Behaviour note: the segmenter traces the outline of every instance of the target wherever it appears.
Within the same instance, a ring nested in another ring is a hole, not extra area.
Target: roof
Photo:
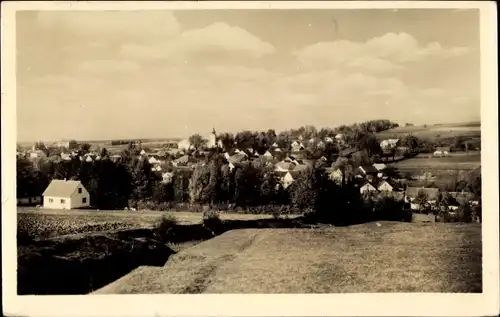
[[[364,166],[360,166],[360,167],[364,172],[368,174],[373,173],[378,173],[378,170],[372,165],[362,165]]]
[[[435,188],[414,187],[413,187],[407,187],[406,191],[405,192],[406,195],[412,198],[416,198],[417,197],[419,192],[422,191],[426,193],[429,200],[436,200],[438,196],[439,192],[439,189]]]
[[[76,189],[81,183],[80,181],[68,180],[52,180],[48,187],[46,189],[43,194],[43,196],[62,197],[69,197],[74,193]]]
[[[188,163],[189,161],[189,156],[187,155],[185,155],[180,157],[177,159],[173,161],[176,163]]]
[[[438,147],[437,146],[436,151],[444,151],[448,152],[450,151],[450,147]]]
[[[247,158],[247,154],[246,156],[245,154],[240,152],[240,153],[232,155],[228,159],[229,162],[234,164],[235,163],[240,163]]]
[[[377,164],[373,164],[373,168],[374,167],[379,171],[380,171],[386,168],[386,165],[382,163],[375,163]]]

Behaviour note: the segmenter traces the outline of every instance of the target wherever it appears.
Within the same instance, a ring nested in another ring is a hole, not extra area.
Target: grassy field
[[[91,294],[201,293],[338,293],[361,292],[482,292],[481,257],[481,226],[476,224],[439,224],[425,225],[402,223],[382,222],[380,227],[372,223],[349,227],[316,229],[244,229],[230,231],[173,255],[163,267],[140,267],[118,280]]]
[[[31,208],[19,207],[17,215],[18,217],[18,230],[32,237],[41,237],[45,238],[69,234],[137,228],[150,228],[156,225],[162,216],[166,216],[170,215],[175,216],[179,224],[194,224],[201,223],[202,219],[202,213],[181,212],[139,211],[65,210],[48,210]],[[237,214],[231,213],[221,213],[220,218],[224,220],[243,220],[266,219],[273,217],[270,215]]]
[[[467,123],[459,123],[435,125],[425,125],[404,127],[400,127],[381,132],[376,135],[381,139],[392,138],[397,138],[410,133],[418,138],[425,139],[429,139],[438,137],[441,138],[449,138],[458,136],[462,136],[468,138],[478,138],[481,134],[480,122],[471,122]]]
[[[481,164],[481,157],[480,152],[471,152],[467,154],[464,152],[459,152],[455,153],[450,153],[450,156],[446,157],[433,157],[432,154],[420,154],[415,157],[399,161],[390,165],[402,170],[472,170],[478,168]]]

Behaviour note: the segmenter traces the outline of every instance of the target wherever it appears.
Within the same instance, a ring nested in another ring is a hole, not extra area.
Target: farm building
[[[446,156],[448,156],[450,152],[450,147],[438,147],[434,153],[432,154],[435,156],[441,157]]]
[[[425,194],[427,201],[432,204],[435,203],[438,198],[439,194],[439,189],[435,188],[415,187],[407,187],[405,193],[407,200],[411,202],[412,201],[419,196],[420,192],[421,193]]]
[[[44,192],[43,195],[43,207],[49,209],[72,209],[84,207],[88,207],[90,204],[90,194],[81,183],[80,181],[66,180],[52,180],[52,181]]]
[[[19,205],[23,205],[27,206],[32,205],[36,205],[41,204],[42,200],[42,197],[40,196],[33,196],[31,197],[23,197],[17,198],[17,204]]]

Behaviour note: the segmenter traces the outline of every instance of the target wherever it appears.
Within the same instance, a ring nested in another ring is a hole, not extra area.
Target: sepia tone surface
[[[280,293],[440,292],[477,293],[482,291],[481,246],[481,142],[479,60],[479,16],[477,10],[258,10],[78,12],[25,11],[17,13],[18,251],[18,294]]]

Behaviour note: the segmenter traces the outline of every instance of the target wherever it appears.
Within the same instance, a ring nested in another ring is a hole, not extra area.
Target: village
[[[192,172],[196,167],[208,165],[209,157],[214,153],[219,153],[230,172],[249,166],[256,166],[274,174],[278,182],[274,185],[277,192],[280,186],[285,191],[307,170],[321,171],[329,180],[340,186],[350,184],[356,188],[362,197],[386,197],[405,204],[412,212],[416,213],[415,221],[434,222],[437,215],[445,212],[451,217],[455,216],[460,206],[474,207],[480,205],[480,197],[466,189],[445,191],[435,186],[430,187],[413,185],[411,179],[416,180],[425,176],[416,176],[403,175],[394,167],[393,162],[408,159],[418,154],[418,149],[410,149],[411,143],[397,139],[382,139],[376,147],[380,153],[367,158],[367,149],[355,145],[347,134],[339,133],[306,139],[300,134],[295,138],[287,138],[287,142],[279,142],[275,135],[271,139],[273,143],[259,148],[238,146],[236,141],[222,139],[228,135],[218,136],[215,130],[205,139],[198,135],[193,139],[187,139],[176,142],[167,142],[153,148],[143,146],[141,142],[129,142],[126,146],[135,148],[138,159],[147,161],[152,173],[164,185],[171,184],[176,171]],[[26,197],[18,197],[18,205],[34,205],[48,209],[61,209],[92,208],[90,193],[76,176],[72,179],[53,179],[41,195]],[[58,155],[52,154],[48,159],[57,162],[79,161],[89,163],[105,160],[109,160],[115,163],[121,160],[123,152],[112,153],[103,148],[92,149],[89,143],[80,145],[73,141],[62,141],[54,144],[52,148]],[[18,151],[17,156],[34,162],[47,159],[46,150],[38,149],[36,143],[29,151]],[[434,160],[450,157],[451,147],[437,147],[429,156]],[[474,222],[480,222],[480,215],[473,214]],[[137,208],[128,206],[124,208],[134,210]]]

